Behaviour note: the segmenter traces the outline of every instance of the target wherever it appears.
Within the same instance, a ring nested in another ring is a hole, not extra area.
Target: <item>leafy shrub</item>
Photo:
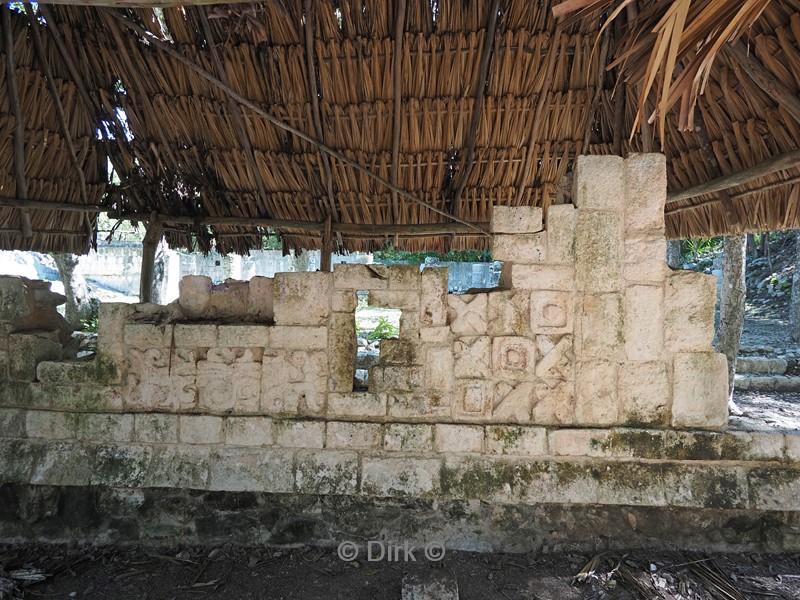
[[[393,338],[397,338],[399,334],[399,328],[392,323],[385,317],[380,317],[378,323],[373,330],[369,333],[368,338],[370,340]]]

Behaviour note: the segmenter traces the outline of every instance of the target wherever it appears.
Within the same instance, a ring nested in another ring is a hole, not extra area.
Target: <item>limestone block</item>
[[[276,421],[274,425],[274,441],[276,446],[289,447],[312,448],[323,448],[325,440],[325,423],[320,421]]]
[[[375,394],[365,392],[361,393],[353,393],[345,394],[329,393],[327,400],[327,413],[328,417],[348,418],[371,417],[385,417],[387,413],[387,397],[382,394]]]
[[[322,327],[274,326],[270,330],[270,337],[271,347],[276,348],[298,350],[326,350],[328,346],[328,327]]]
[[[151,443],[166,443],[173,444],[178,442],[178,415],[160,414],[137,413],[134,417],[134,430],[133,441]]]
[[[77,435],[77,414],[51,411],[27,411],[25,429],[29,438],[42,438],[50,440],[67,439],[74,439]]]
[[[130,304],[122,303],[101,303],[98,309],[98,356],[103,360],[115,366],[117,372],[112,382],[118,383],[123,379],[126,362],[126,348],[124,342],[124,327],[134,310]]]
[[[395,391],[404,392],[416,390],[421,387],[423,378],[423,369],[419,367],[391,366],[374,366],[369,369],[369,388],[370,392],[388,392]]]
[[[411,291],[419,293],[421,288],[421,273],[419,265],[391,265],[388,269],[389,282],[388,285],[388,290],[393,291]]]
[[[457,404],[454,408],[454,413],[464,417],[469,417],[479,419],[490,417],[492,413],[494,400],[494,386],[492,382],[481,379],[476,379],[472,380],[464,380],[457,382],[456,392]]]
[[[226,279],[223,283],[217,284],[212,286],[208,305],[203,315],[204,318],[242,318],[247,314],[249,303],[249,287],[248,282],[231,279]]]
[[[488,333],[494,335],[524,335],[529,332],[530,304],[530,295],[526,292],[506,291],[488,293]]]
[[[269,346],[269,334],[270,328],[265,325],[221,325],[218,330],[219,334],[219,346],[224,347],[238,347],[236,348],[248,347],[263,348]]]
[[[630,425],[666,425],[671,397],[671,388],[665,363],[661,361],[650,361],[648,362],[624,362],[619,370],[618,395],[620,406],[620,422]]]
[[[625,293],[625,307],[624,328],[625,350],[628,360],[640,361],[661,359],[663,352],[663,287],[634,285],[626,288]]]
[[[295,480],[297,492],[303,494],[317,494],[350,495],[357,493],[358,481],[358,454],[351,452],[320,452],[310,451],[298,453]]]
[[[261,276],[253,276],[249,282],[249,288],[247,308],[247,315],[255,320],[263,322],[274,320],[273,296],[274,298],[273,279]]]
[[[420,318],[418,310],[402,310],[399,321],[400,323],[400,337],[404,339],[413,340],[418,338],[420,327]]]
[[[378,449],[382,447],[383,439],[383,426],[375,423],[362,423],[333,421],[327,423],[326,439],[325,448],[350,449]]]
[[[387,399],[388,413],[392,418],[409,419],[432,419],[449,417],[451,413],[451,394],[445,391],[432,390],[412,393],[389,393]]]
[[[691,271],[673,271],[668,278],[664,300],[665,322],[664,340],[666,349],[671,352],[710,352],[714,333],[714,318],[717,280],[714,276]]]
[[[386,425],[384,441],[384,449],[388,451],[419,452],[429,452],[433,450],[433,426],[424,424],[408,424],[392,423]]]
[[[548,208],[546,225],[548,246],[548,262],[558,264],[572,264],[575,259],[575,233],[577,222],[577,212],[573,204],[563,204],[561,205],[552,205]]]
[[[574,173],[572,201],[577,208],[582,209],[612,211],[622,212],[626,201],[625,188],[626,177],[624,160],[617,156],[590,156],[582,155],[577,158]]]
[[[129,488],[136,488],[144,485],[152,463],[153,449],[147,446],[107,444],[96,447],[95,460],[91,473],[90,485]]]
[[[500,233],[507,233],[511,234],[520,233],[534,233],[543,230],[543,212],[541,208],[525,206],[518,207],[500,206],[493,206],[490,224],[490,231],[495,234]]]
[[[62,359],[62,345],[57,341],[57,333],[48,334],[49,333],[14,333],[8,337],[8,376],[11,381],[31,382],[36,380],[37,365],[44,361],[57,361]]]
[[[627,235],[624,241],[623,263],[623,272],[625,280],[629,282],[643,283],[662,284],[666,277],[669,270],[666,263],[666,243],[663,236],[654,237],[642,234]]]
[[[0,409],[0,438],[22,438],[26,437],[25,430],[26,415],[25,411],[16,409]]]
[[[330,294],[332,286],[332,275],[327,273],[290,272],[292,273],[277,273],[274,278],[273,289],[273,308],[276,325],[295,325],[316,326],[326,324],[330,311]]]
[[[67,360],[65,361],[45,361],[38,363],[36,371],[38,381],[43,383],[64,384],[93,384],[97,382],[101,375],[98,369],[98,363],[94,360]]]
[[[491,253],[493,260],[510,261],[516,264],[533,264],[547,262],[548,258],[547,252],[548,248],[548,234],[545,230],[540,232],[533,234],[496,235],[492,237]]]
[[[511,274],[512,288],[517,289],[562,291],[573,292],[574,286],[575,268],[571,265],[537,265],[511,264]]]
[[[110,442],[118,441],[123,442],[132,440],[134,431],[134,416],[130,414],[107,414],[90,413],[78,415],[77,436],[79,440]]]
[[[528,337],[514,336],[501,336],[493,338],[492,346],[492,363],[493,373],[495,377],[514,380],[528,380],[533,378],[535,371],[535,358],[536,350],[534,341]]]
[[[536,334],[553,334],[572,333],[574,310],[572,293],[563,291],[545,291],[535,290],[530,293],[530,330]]]
[[[225,419],[224,426],[225,443],[229,445],[240,446],[268,446],[272,444],[273,440],[273,423],[272,419],[264,417],[252,416],[254,417],[229,417]]]
[[[613,294],[588,294],[584,296],[581,308],[578,340],[577,355],[586,358],[620,358],[624,349],[625,337],[625,328],[622,295]]]
[[[434,436],[435,450],[438,452],[482,452],[484,444],[484,430],[482,426],[439,424],[434,425]]]
[[[86,486],[90,484],[94,463],[93,452],[86,447],[69,442],[50,442],[36,446],[37,461],[35,461],[29,478],[25,478],[23,482],[38,486]]]
[[[603,448],[609,445],[609,439],[612,434],[612,430],[604,429],[585,429],[559,429],[550,431],[548,435],[549,453],[555,456],[575,456],[592,457],[605,456],[611,453]]]
[[[440,344],[450,344],[452,340],[452,333],[450,328],[446,326],[440,326],[436,327],[422,327],[419,331],[419,338],[420,342],[427,345]]]
[[[587,361],[579,363],[576,376],[576,389],[575,420],[576,424],[601,426],[619,423],[619,408],[617,398],[617,364],[606,361]]]
[[[172,325],[159,325],[143,323],[126,323],[124,330],[124,334],[125,344],[130,347],[143,349],[152,348],[169,348],[172,343]]]
[[[431,390],[449,390],[452,388],[454,373],[454,360],[451,348],[428,348],[425,353],[425,388]]]
[[[441,462],[437,459],[393,458],[364,457],[362,463],[362,480],[361,489],[363,494],[380,497],[424,497],[439,491],[441,484],[440,474]]]
[[[169,446],[155,449],[152,461],[149,465],[142,485],[148,487],[184,488],[205,490],[207,486],[211,464],[211,453],[208,448],[199,446]]]
[[[563,424],[570,424],[574,422],[576,397],[574,380],[555,378],[553,379],[544,379],[537,381],[534,387],[534,402],[531,420],[535,423],[544,425]]]
[[[488,294],[462,295],[449,294],[447,298],[448,302],[448,317],[452,332],[457,335],[476,335],[485,334],[487,330],[487,320]]]
[[[492,373],[492,347],[491,338],[487,336],[472,336],[458,338],[453,346],[454,362],[454,373],[456,378],[490,378]]]
[[[717,429],[725,427],[728,422],[728,385],[727,362],[724,355],[712,352],[678,353],[674,357],[673,386],[672,421],[673,427],[694,427],[702,429]]]
[[[26,279],[19,277],[7,275],[0,275],[0,321],[14,321],[29,314],[28,304],[26,298]]]
[[[495,425],[486,427],[486,451],[492,454],[530,456],[539,456],[547,454],[547,430],[542,427],[533,427],[515,426]]]
[[[420,304],[420,293],[417,291],[395,291],[373,290],[368,292],[368,305],[374,307],[399,309],[413,311],[418,311]]]
[[[340,290],[336,289],[332,291],[331,302],[331,309],[333,312],[352,313],[356,310],[358,302],[357,292],[353,290]]]
[[[448,268],[427,268],[422,271],[421,278],[420,310],[419,315],[420,324],[424,326],[442,326],[447,324],[448,304]]]
[[[171,357],[168,349],[153,349],[143,350],[132,348],[128,350],[127,381],[125,397],[126,410],[185,410],[195,408],[197,400],[196,371],[197,351],[188,349],[175,349]]]
[[[419,349],[417,344],[407,339],[388,338],[380,341],[379,349],[380,353],[379,364],[384,365],[416,365],[421,364],[421,357],[418,351]]]
[[[626,192],[625,213],[626,230],[628,233],[645,231],[654,233],[663,237],[665,225],[664,208],[666,200],[667,187],[666,158],[664,154],[658,153],[632,154],[625,161],[624,167]]]
[[[223,421],[222,417],[202,415],[179,415],[179,440],[181,443],[196,444],[215,444],[223,442]]]
[[[252,448],[221,448],[216,450],[210,471],[208,489],[214,491],[250,491],[280,493],[289,493],[294,491],[294,457],[293,452],[281,449],[264,449]]]
[[[800,436],[796,431],[786,434],[785,438],[786,446],[786,458],[790,461],[800,461]]]
[[[196,383],[198,395],[198,404],[201,410],[219,413],[257,413],[260,405],[262,366],[259,355],[254,355],[254,350],[237,348],[235,359],[228,356],[217,358],[214,353],[217,349],[209,350],[208,359],[198,361]]]
[[[620,290],[622,282],[622,258],[621,254],[623,239],[622,218],[619,213],[607,211],[593,211],[579,210],[577,222],[575,244],[575,283],[578,291],[593,292],[612,292]]]
[[[357,351],[357,337],[355,325],[355,319],[353,313],[332,313],[330,320],[330,329],[328,353],[330,370],[329,377],[329,386],[331,391],[344,393],[353,391],[353,382],[355,375],[355,359]]]
[[[537,378],[544,379],[569,379],[573,378],[575,356],[573,350],[573,337],[568,335],[558,336],[538,335],[536,339],[537,359],[535,373]]]
[[[516,384],[501,382],[496,385],[491,417],[493,421],[504,422],[529,422],[531,418],[531,411],[533,403],[534,383],[529,381]]]
[[[318,415],[324,413],[326,392],[328,377],[328,361],[326,353],[315,351],[294,351],[266,350],[262,363],[261,406],[262,410],[274,414],[299,415]]]
[[[217,325],[203,324],[175,324],[174,329],[174,343],[176,347],[208,348],[218,346],[218,329]]]
[[[199,318],[206,313],[211,297],[212,279],[206,276],[190,275],[182,278],[179,284],[179,294],[178,303],[184,315],[191,319]]]
[[[383,265],[339,264],[334,265],[333,274],[334,285],[336,289],[365,290],[384,290],[388,289],[389,276],[388,272],[389,268]]]

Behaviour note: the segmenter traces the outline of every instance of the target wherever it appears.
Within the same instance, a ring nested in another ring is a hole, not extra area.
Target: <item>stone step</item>
[[[760,374],[782,375],[786,373],[789,366],[788,362],[785,358],[769,357],[757,357],[753,356],[745,357],[739,356],[736,362],[736,369],[737,373],[746,374]]]
[[[747,391],[780,392],[784,393],[793,392],[800,392],[800,376],[775,375],[737,374],[734,379],[734,389],[738,391]]]

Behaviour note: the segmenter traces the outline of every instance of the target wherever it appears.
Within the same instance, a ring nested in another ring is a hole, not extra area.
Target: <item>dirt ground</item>
[[[24,598],[143,600],[217,598],[238,599],[325,599],[369,600],[385,598],[400,599],[403,575],[432,573],[457,580],[461,600],[481,599],[571,600],[586,599],[728,599],[773,598],[791,600],[800,598],[800,555],[705,555],[637,551],[630,554],[608,553],[595,557],[575,554],[541,555],[489,555],[449,551],[440,562],[429,562],[417,552],[417,562],[369,562],[360,558],[349,563],[339,558],[336,551],[305,548],[282,550],[262,548],[127,548],[115,547],[105,548],[30,545],[22,546],[0,546],[0,567],[9,573],[17,569],[42,569],[48,578],[24,589]]]

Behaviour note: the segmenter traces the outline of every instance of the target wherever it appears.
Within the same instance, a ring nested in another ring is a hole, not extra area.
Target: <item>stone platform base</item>
[[[347,540],[363,544],[372,539],[401,544],[406,541],[419,547],[430,542],[443,542],[451,549],[486,552],[551,552],[641,548],[722,551],[800,552],[800,512],[564,504],[500,505],[478,501],[409,500],[249,492],[217,492],[155,488],[68,487],[0,484],[0,542],[41,540],[51,542],[85,541],[99,543],[205,544],[235,543],[243,545],[285,546],[303,544],[330,547]]]

